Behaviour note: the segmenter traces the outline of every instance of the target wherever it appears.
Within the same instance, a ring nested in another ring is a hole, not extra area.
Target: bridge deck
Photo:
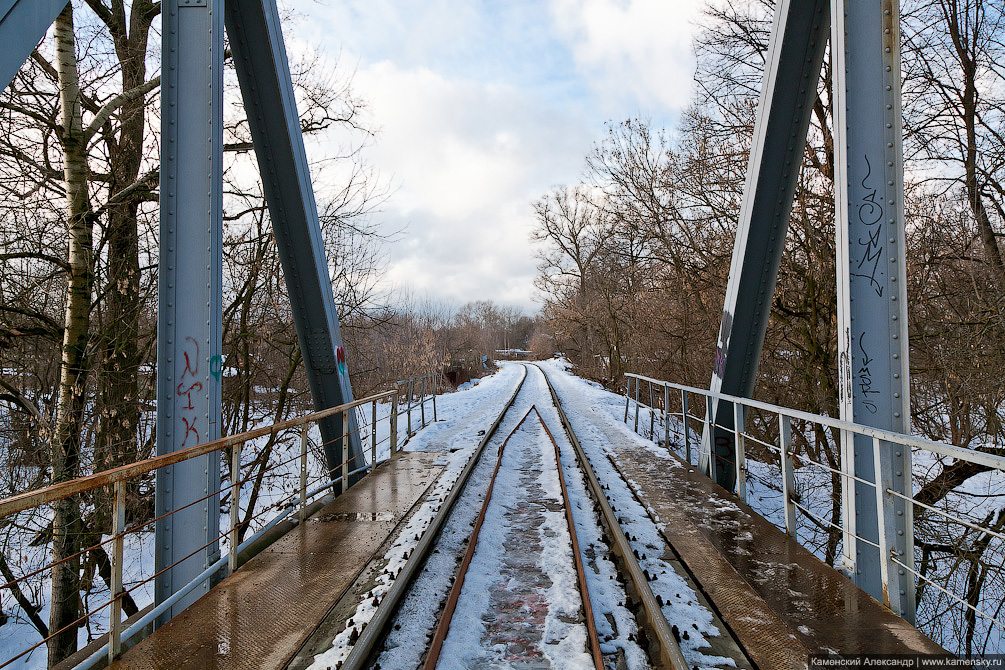
[[[707,478],[655,446],[643,444],[622,425],[608,423],[559,378],[558,393],[578,406],[570,416],[574,429],[606,443],[642,502],[658,516],[664,538],[757,668],[802,668],[810,653],[945,653],[942,649]],[[360,572],[374,557],[443,469],[434,463],[440,453],[406,451],[249,562],[179,616],[125,654],[113,668],[269,668],[302,667],[332,639],[327,629],[336,628],[353,610],[334,605],[358,589]],[[450,427],[441,422],[441,430],[473,432],[482,422],[467,420]],[[442,434],[438,444],[451,444]]]
[[[636,493],[659,517],[663,533],[752,659],[761,668],[803,667],[809,654],[835,653],[906,654],[946,654],[943,649],[823,562],[731,494],[682,461],[669,468],[645,448],[627,448],[618,452],[619,467],[635,485]]]
[[[442,470],[431,462],[440,454],[407,452],[377,467],[376,471],[236,571],[181,614],[123,655],[111,668],[121,670],[137,668],[278,668],[285,667],[368,563]]]

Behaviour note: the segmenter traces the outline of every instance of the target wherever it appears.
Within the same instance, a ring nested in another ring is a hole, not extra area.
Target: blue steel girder
[[[752,397],[792,205],[829,30],[828,0],[782,0],[777,6],[759,103],[724,306],[710,390],[742,397]],[[712,406],[715,427],[703,437],[701,467],[709,474],[714,469],[715,481],[728,490],[734,490],[736,462],[732,405],[724,402]]]
[[[159,287],[157,354],[157,455],[161,455],[219,438],[221,405],[222,285],[223,0],[165,0],[162,9],[163,40],[162,47]],[[155,497],[156,522],[155,531],[155,602],[162,603],[218,559],[220,458],[217,452],[157,470]],[[161,625],[207,592],[210,585],[204,582],[157,620]]]
[[[782,0],[776,7],[773,37],[764,77],[710,390],[737,396],[752,397],[819,73],[829,28],[831,41],[834,117],[840,407],[842,419],[908,434],[910,429],[899,39],[899,10],[897,0]],[[843,482],[844,563],[859,586],[909,620],[914,618],[914,579],[894,558],[910,566],[913,559],[912,506],[903,499],[910,496],[911,451],[883,443],[878,464],[874,463],[874,446],[869,439],[846,440],[842,435],[842,464],[859,479],[879,485]],[[711,406],[711,427],[703,437],[701,466],[730,491],[735,481],[734,412],[727,402]],[[869,543],[888,545],[892,555],[883,556]]]
[[[833,67],[839,377],[840,388],[839,404],[841,419],[909,435],[910,419],[902,133],[899,11],[896,0],[855,1],[833,0],[832,52]],[[915,611],[915,577],[868,543],[856,541],[854,534],[878,544],[880,532],[888,539],[889,548],[904,565],[913,565],[913,506],[887,490],[911,497],[911,449],[881,442],[879,469],[874,461],[875,449],[871,439],[860,436],[842,443],[842,461],[853,464],[857,477],[874,482],[879,471],[884,512],[880,518],[875,488],[859,481],[845,491],[845,561],[855,583],[913,623]],[[880,578],[884,570],[890,574],[886,593]]]
[[[5,89],[11,82],[21,67],[46,33],[49,27],[67,4],[67,0],[0,0],[0,58],[0,90]]]
[[[308,379],[317,410],[351,402],[353,398],[318,216],[277,8],[274,0],[226,0],[226,25],[278,248]],[[343,423],[341,414],[319,422],[326,459],[333,480],[338,476],[343,457],[342,443]],[[355,413],[349,412],[349,469],[358,469],[362,450]]]

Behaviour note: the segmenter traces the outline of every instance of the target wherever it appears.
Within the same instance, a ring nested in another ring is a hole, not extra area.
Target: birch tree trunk
[[[79,472],[81,435],[86,404],[87,350],[93,279],[92,234],[93,217],[89,203],[86,146],[82,125],[78,73],[74,42],[72,5],[68,4],[54,24],[61,116],[60,142],[63,153],[63,175],[67,211],[69,272],[56,419],[50,448],[53,484],[75,478]],[[53,634],[48,643],[48,662],[51,667],[76,651],[80,611],[79,580],[79,550],[81,523],[78,501],[73,496],[54,505],[52,591],[49,630]]]

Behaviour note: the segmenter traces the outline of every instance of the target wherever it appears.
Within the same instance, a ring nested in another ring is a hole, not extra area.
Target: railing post
[[[687,390],[681,389],[682,407],[683,438],[685,446],[686,460],[689,465],[691,462],[691,449],[689,435],[689,431],[688,416],[689,412]]]
[[[883,604],[892,609],[896,614],[900,615],[900,597],[890,598],[890,544],[887,536],[886,519],[887,496],[882,464],[881,449],[881,440],[877,437],[873,437],[874,480],[876,495],[876,508],[878,527],[879,558],[882,589],[882,596]]]
[[[109,642],[109,663],[113,662],[121,651],[121,633],[123,578],[123,558],[125,519],[125,481],[116,481],[113,486],[113,531],[114,539],[111,560],[111,595],[113,599],[111,604]]]
[[[853,579],[855,575],[857,551],[857,521],[855,487],[856,483],[852,477],[855,472],[854,435],[846,430],[840,430],[841,445],[840,450],[841,461],[842,511],[842,565],[848,577]]]
[[[712,396],[705,396],[705,429],[701,431],[701,435],[709,435],[709,478],[716,482],[716,471],[719,467],[719,463],[716,459],[716,446],[713,442],[713,437],[712,432],[714,429],[712,423]],[[701,451],[705,451],[705,441],[702,437],[701,446]],[[702,456],[698,456],[699,462]]]
[[[228,566],[231,575],[237,568],[237,557],[238,531],[240,508],[240,469],[241,443],[236,443],[231,449],[231,492],[229,543]]]
[[[433,376],[433,392],[432,396],[433,416],[433,423],[437,422],[436,396],[438,387],[439,372]]]
[[[788,416],[779,413],[780,456],[782,475],[783,496],[785,529],[787,534],[793,538],[797,538],[796,521],[796,510],[794,502],[794,465],[790,451],[791,441],[791,422]]]
[[[343,414],[342,464],[342,471],[340,493],[344,493],[348,489],[349,483],[349,410],[344,410]]]
[[[664,384],[664,410],[663,414],[664,424],[664,445],[668,450],[670,449],[669,438],[669,405],[670,399],[669,386]]]
[[[638,431],[639,413],[639,379],[636,379],[635,390],[635,396],[634,398],[635,402],[634,425],[634,431],[637,435]]]
[[[413,379],[409,379],[408,381],[407,404],[406,402],[407,410],[407,436],[411,436],[413,431],[412,430],[411,414],[413,394]]]
[[[745,414],[743,406],[738,403],[733,403],[734,414],[733,418],[734,426],[735,442],[736,464],[736,479],[737,495],[741,502],[746,502],[745,478],[746,470],[745,449],[743,432],[745,428]]]
[[[300,453],[300,470],[299,493],[300,506],[298,513],[299,522],[303,523],[306,518],[306,502],[307,480],[307,464],[308,442],[308,424],[305,423],[301,428]]]
[[[653,386],[651,381],[649,381],[649,388],[650,424],[649,439],[655,442],[657,441],[655,437],[654,430],[655,405],[653,393]]]
[[[377,462],[376,452],[377,446],[377,403],[375,399],[371,403],[372,410],[371,417],[371,473],[376,466]]]
[[[420,391],[421,396],[420,405],[420,411],[421,427],[424,428],[426,424],[425,417],[425,412],[424,410],[426,398],[425,396],[426,376],[423,376],[421,380]]]
[[[625,395],[626,399],[624,417],[624,423],[627,424],[630,405],[630,400],[631,384],[632,376],[626,376],[626,390]]]
[[[398,392],[398,386],[395,384],[395,392],[392,398],[392,405],[390,415],[390,447],[390,456],[392,456],[398,451],[398,409],[399,405]]]

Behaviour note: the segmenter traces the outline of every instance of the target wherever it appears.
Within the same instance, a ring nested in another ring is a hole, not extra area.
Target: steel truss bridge
[[[116,659],[123,649],[120,605],[124,483],[130,477],[156,470],[156,607],[136,629],[163,628],[212,590],[221,574],[237,573],[241,551],[283,525],[280,518],[239,547],[234,523],[229,530],[228,556],[221,557],[218,523],[221,489],[220,452],[231,449],[238,469],[242,444],[259,436],[299,429],[303,444],[298,493],[284,515],[304,520],[321,505],[308,502],[334,490],[337,504],[366,495],[380,497],[380,486],[363,483],[378,476],[377,435],[385,429],[389,455],[398,454],[399,415],[427,412],[427,382],[435,398],[436,377],[378,397],[353,400],[285,48],[275,0],[163,0],[162,11],[160,226],[156,458],[0,502],[0,512],[8,515],[98,486],[115,486],[117,504],[113,534],[118,565],[106,645],[90,656]],[[777,418],[786,532],[793,536],[798,499],[792,494],[791,421],[816,422],[842,434],[842,569],[880,610],[914,623],[916,586],[910,474],[912,448],[1005,470],[1005,460],[911,438],[909,385],[898,4],[895,0],[779,0],[776,8],[710,387],[706,391],[630,375],[624,420],[650,424],[648,436],[669,447],[672,416],[689,454],[693,442],[698,468],[713,479],[716,495],[745,495],[750,413],[773,412]],[[223,69],[225,30],[229,40],[285,277],[316,414],[247,435],[220,437],[222,237]],[[815,93],[828,43],[833,70],[840,400],[840,418],[817,417],[753,402],[752,397]],[[61,0],[0,0],[0,84],[6,86],[66,4]],[[316,423],[323,448],[322,482],[316,491],[307,486],[307,427]],[[833,625],[857,626],[858,609]],[[390,413],[378,420],[378,408],[394,400]],[[425,478],[401,479],[395,484],[406,488]],[[239,486],[240,473],[235,469],[230,487]],[[659,657],[672,666],[672,652]]]

